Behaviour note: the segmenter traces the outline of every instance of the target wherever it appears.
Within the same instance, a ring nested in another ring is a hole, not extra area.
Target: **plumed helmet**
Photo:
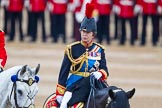
[[[81,30],[85,29],[86,31],[91,32],[97,33],[97,26],[95,20],[92,16],[92,13],[94,9],[94,4],[87,3],[86,5],[86,9],[85,14],[86,15],[81,23],[80,30]]]

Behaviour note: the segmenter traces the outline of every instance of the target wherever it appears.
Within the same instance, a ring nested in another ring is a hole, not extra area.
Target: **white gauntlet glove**
[[[71,98],[72,96],[72,92],[66,91],[64,95],[61,103],[60,108],[68,108],[67,105],[67,104]]]
[[[118,15],[120,14],[121,10],[119,6],[115,5],[114,5],[112,9],[112,13],[113,12]]]
[[[162,14],[162,6],[161,8],[159,5],[157,9],[159,14]]]
[[[135,15],[139,13],[142,13],[142,7],[139,5],[135,5],[134,9],[134,13]]]
[[[90,73],[97,79],[97,80],[101,78],[102,76],[103,75],[99,72],[98,71]]]
[[[64,96],[58,95],[56,97],[57,102],[61,104],[63,97]]]

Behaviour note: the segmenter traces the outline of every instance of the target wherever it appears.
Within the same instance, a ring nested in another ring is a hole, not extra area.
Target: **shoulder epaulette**
[[[80,43],[80,41],[75,41],[77,42],[74,42],[66,46],[65,50],[65,54],[66,52],[67,54],[68,50],[71,50],[71,47]]]
[[[69,47],[76,45],[80,43],[80,41],[77,41],[72,43],[68,45],[67,44],[67,48],[71,48]]]
[[[102,45],[98,43],[94,42],[95,44],[99,46],[103,49],[104,49],[106,48]]]

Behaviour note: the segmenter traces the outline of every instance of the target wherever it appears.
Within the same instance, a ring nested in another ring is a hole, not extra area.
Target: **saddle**
[[[73,103],[82,102],[80,101],[85,102],[81,99],[85,100],[84,97],[88,97],[86,99],[86,103],[84,107],[85,108],[106,108],[107,101],[109,96],[109,91],[108,86],[106,82],[100,80],[96,80],[93,75],[92,77],[90,74],[89,78],[84,79],[84,80],[81,85],[82,87],[85,86],[83,89],[86,90],[83,92],[85,93],[80,95],[89,94],[88,96],[83,96],[83,98],[79,99],[78,100],[79,96],[77,96],[80,91],[79,89],[76,93],[74,91],[73,93],[74,97],[69,101],[68,105],[71,106],[75,104]],[[54,93],[48,97],[44,103],[43,108],[50,108],[56,104],[57,104],[59,103],[55,103],[55,93]],[[90,92],[88,92],[89,90],[90,88]],[[90,82],[89,83],[89,84],[86,83]],[[90,87],[87,86],[90,85]],[[82,92],[82,89],[81,90]]]

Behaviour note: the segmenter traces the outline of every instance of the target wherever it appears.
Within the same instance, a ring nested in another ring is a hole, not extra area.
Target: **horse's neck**
[[[20,66],[16,66],[16,67],[11,68],[1,73],[0,74],[0,104],[6,97],[7,99],[8,95],[9,94],[6,94],[10,92],[12,88],[12,84],[13,84],[11,80],[11,76],[16,74],[17,72],[21,67]]]
[[[10,102],[9,103],[9,99],[6,97],[5,96],[0,105],[0,108],[13,108]]]
[[[0,81],[6,81],[10,80],[10,78],[11,76],[16,74],[17,73],[19,69],[21,69],[22,66],[16,66],[11,68],[10,68],[6,70],[1,73],[0,74]]]

